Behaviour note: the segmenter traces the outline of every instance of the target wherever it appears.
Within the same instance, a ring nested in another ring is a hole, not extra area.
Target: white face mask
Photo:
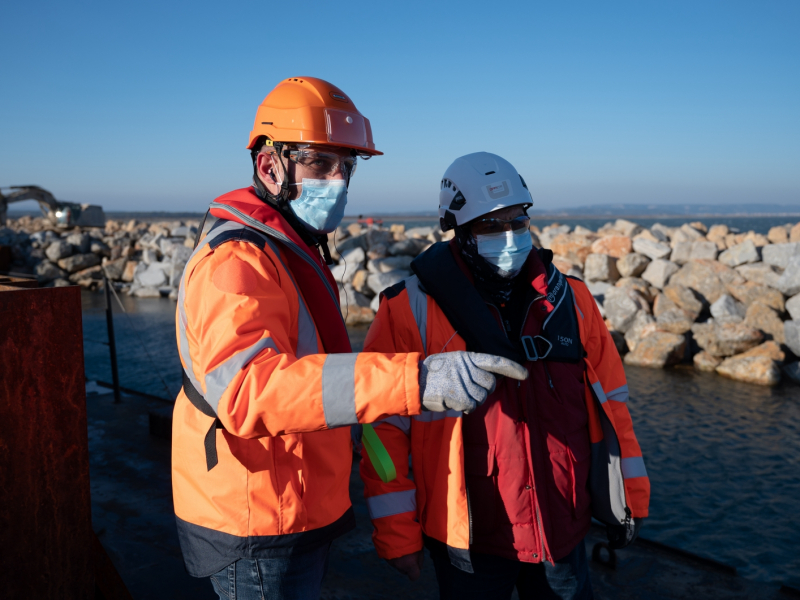
[[[494,234],[476,235],[478,254],[490,263],[505,272],[507,277],[513,277],[519,273],[527,258],[532,248],[532,241],[528,229],[517,232],[508,231]]]

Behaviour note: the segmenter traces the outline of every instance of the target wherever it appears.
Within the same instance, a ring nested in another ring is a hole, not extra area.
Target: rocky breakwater
[[[774,227],[766,235],[733,231],[723,224],[707,227],[699,221],[672,228],[657,224],[647,228],[621,218],[596,230],[557,224],[530,230],[534,245],[552,249],[555,266],[564,273],[584,280],[595,298],[616,345],[626,364],[661,368],[679,363],[692,364],[698,369],[757,384],[776,385],[783,376],[800,383],[800,233],[800,223]],[[43,219],[25,217],[0,230],[0,246],[11,247],[11,271],[34,274],[42,285],[56,286],[76,284],[92,290],[101,286],[103,271],[116,288],[138,297],[177,297],[177,286],[191,251],[199,222],[174,222],[108,221],[104,229],[56,231]],[[329,245],[335,262],[331,269],[338,284],[343,315],[348,325],[370,324],[377,311],[381,291],[411,275],[410,262],[434,242],[452,239],[452,231],[445,235],[437,227],[369,226],[353,223],[329,235]]]
[[[708,227],[698,221],[671,228],[656,223],[649,229],[621,218],[594,231],[557,224],[532,231],[541,245],[554,251],[554,264],[564,273],[583,279],[595,298],[625,364],[660,368],[679,363],[693,363],[698,370],[715,371],[722,376],[763,385],[776,385],[784,376],[800,384],[800,251],[800,223],[771,228],[767,235],[732,231],[725,224]]]
[[[76,284],[92,290],[102,287],[103,272],[116,288],[138,297],[177,297],[177,289],[184,266],[191,253],[198,222],[163,222],[149,223],[133,220],[127,222],[108,220],[104,228],[76,228],[69,231],[55,230],[49,222],[41,218],[22,217],[16,220],[10,220],[8,227],[0,228],[0,246],[11,247],[10,271],[34,275],[42,286],[63,286]]]

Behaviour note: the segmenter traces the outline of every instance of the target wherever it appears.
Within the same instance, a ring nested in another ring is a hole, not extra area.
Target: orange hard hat
[[[369,120],[360,113],[350,98],[339,88],[321,79],[310,77],[295,77],[281,81],[267,96],[258,108],[253,129],[250,134],[248,149],[252,150],[261,136],[265,136],[273,142],[332,145],[349,148],[371,155],[384,154],[375,149]]]

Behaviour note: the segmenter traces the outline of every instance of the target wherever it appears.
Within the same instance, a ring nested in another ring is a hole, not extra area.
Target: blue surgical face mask
[[[302,192],[298,198],[289,202],[289,206],[295,215],[306,227],[310,232],[318,234],[326,234],[334,230],[342,221],[347,200],[347,187],[344,180],[317,180],[303,178],[302,183]]]
[[[486,261],[502,270],[507,277],[512,277],[519,273],[527,258],[532,248],[532,241],[528,229],[517,232],[507,231],[502,233],[481,235],[476,235],[478,254],[483,257]]]

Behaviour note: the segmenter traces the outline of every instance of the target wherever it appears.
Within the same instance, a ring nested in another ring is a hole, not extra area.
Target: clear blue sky
[[[245,145],[259,102],[281,78],[313,75],[330,81],[346,91],[371,121],[377,145],[387,154],[362,165],[351,186],[348,213],[435,209],[442,172],[457,156],[480,150],[495,152],[510,160],[528,181],[539,209],[609,202],[685,203],[800,202],[800,1],[434,2],[42,2],[30,0],[0,5],[0,185],[37,183],[64,200],[99,203],[110,210],[202,210],[217,195],[249,183],[251,168]]]

